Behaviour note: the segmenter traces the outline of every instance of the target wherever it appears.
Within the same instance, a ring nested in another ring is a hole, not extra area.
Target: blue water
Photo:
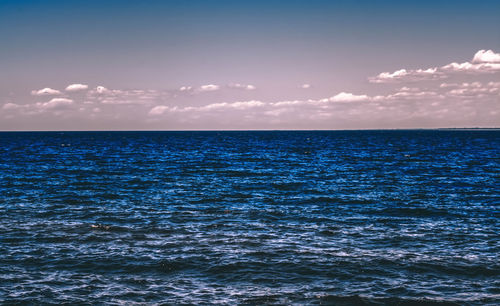
[[[500,304],[500,131],[415,131],[192,132],[66,132],[0,133],[0,301],[7,303],[172,304],[331,304],[335,305],[419,303]]]

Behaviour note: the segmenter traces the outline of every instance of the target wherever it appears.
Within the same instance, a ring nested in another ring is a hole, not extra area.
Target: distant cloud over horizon
[[[500,82],[496,81],[500,71],[499,54],[489,50],[478,50],[470,62],[452,63],[438,67],[423,69],[403,69],[390,73],[385,71],[374,78],[369,78],[371,83],[392,85],[400,83],[408,83],[396,88],[388,89],[385,94],[370,94],[366,92],[341,91],[328,97],[273,100],[251,98],[247,100],[219,100],[228,95],[255,95],[256,85],[233,83],[225,85],[207,84],[196,87],[187,85],[172,89],[112,89],[99,85],[92,88],[85,84],[70,84],[64,89],[68,94],[64,95],[62,91],[48,87],[31,91],[31,95],[40,98],[47,96],[48,100],[29,103],[16,103],[10,99],[0,107],[0,117],[8,118],[23,117],[52,116],[58,120],[80,120],[124,122],[134,120],[146,126],[156,127],[163,122],[183,129],[195,126],[213,126],[219,128],[253,128],[257,126],[272,128],[297,124],[314,127],[350,127],[349,122],[354,122],[368,128],[377,123],[381,127],[439,127],[441,122],[455,126],[485,125],[490,126],[500,126]],[[219,92],[221,96],[202,94],[206,92]],[[302,84],[300,89],[311,89],[310,84]],[[424,119],[428,125],[418,125]],[[420,81],[422,86],[413,85]],[[84,94],[75,95],[76,91]],[[453,82],[445,81],[452,78]]]

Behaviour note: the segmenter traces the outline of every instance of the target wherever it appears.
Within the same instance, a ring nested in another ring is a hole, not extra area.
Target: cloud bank
[[[410,128],[425,127],[500,126],[500,83],[498,79],[500,54],[489,50],[478,50],[469,62],[460,63],[454,62],[438,67],[423,69],[402,69],[391,72],[384,72],[369,80],[374,84],[393,84],[392,86],[370,85],[377,88],[376,94],[363,90],[353,90],[337,91],[330,95],[314,96],[316,89],[309,86],[292,84],[291,88],[308,96],[295,99],[272,99],[258,98],[262,89],[256,90],[255,85],[236,83],[223,85],[209,84],[198,86],[185,86],[165,90],[151,89],[116,89],[99,85],[91,87],[84,84],[70,84],[63,90],[47,88],[31,91],[30,102],[21,103],[10,98],[0,105],[0,129],[5,122],[15,127],[18,122],[40,122],[50,127],[52,123],[66,122],[70,127],[72,122],[81,122],[103,129],[111,125],[131,129],[137,128],[152,129],[322,129],[377,128]],[[308,91],[300,91],[302,87]]]

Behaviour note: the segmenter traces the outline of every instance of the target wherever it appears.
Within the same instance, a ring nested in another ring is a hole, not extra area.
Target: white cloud
[[[495,63],[500,62],[500,53],[495,53],[491,50],[479,50],[474,56],[472,62],[475,63]]]
[[[402,70],[398,70],[392,73],[388,72],[383,72],[378,75],[378,79],[377,81],[400,78],[405,76],[409,74],[408,73],[406,69],[400,69]]]
[[[215,103],[204,106],[198,108],[198,110],[203,111],[218,109],[230,108],[235,109],[243,110],[255,107],[263,106],[267,104],[265,103],[260,101],[252,100],[250,101],[241,101],[229,103],[224,102],[222,103]]]
[[[500,53],[495,53],[491,50],[479,50],[474,56],[472,62],[465,62],[461,63],[453,62],[444,66],[425,69],[418,69],[410,70],[402,69],[392,72],[383,72],[376,76],[367,79],[372,83],[390,83],[416,81],[431,80],[435,80],[447,78],[452,74],[462,73],[471,74],[478,74],[500,72]]]
[[[264,102],[253,100],[249,101],[237,102],[229,103],[229,105],[230,107],[238,109],[246,109],[256,107],[264,106],[265,104]]]
[[[161,124],[169,128],[258,127],[273,127],[270,123],[285,124],[289,127],[307,127],[336,128],[336,122],[342,127],[343,122],[354,122],[352,126],[358,128],[363,126],[361,122],[374,122],[374,127],[390,122],[395,123],[394,127],[403,127],[409,120],[418,123],[444,118],[455,125],[455,121],[463,125],[465,118],[486,118],[494,123],[499,121],[493,117],[498,115],[498,108],[500,100],[500,81],[488,82],[488,75],[477,77],[479,73],[500,71],[500,62],[495,62],[495,53],[480,49],[470,62],[449,64],[444,66],[425,69],[402,69],[391,72],[384,72],[369,80],[374,83],[395,83],[408,81],[437,80],[449,77],[449,82],[426,82],[413,86],[406,84],[388,87],[383,94],[340,92],[330,97],[309,99],[262,101],[249,99],[244,101],[214,103],[219,95],[206,94],[205,99],[198,99],[206,92],[221,90],[228,90],[234,96],[237,90],[253,90],[256,86],[237,83],[219,85],[209,84],[195,87],[185,86],[171,90],[121,89],[110,89],[100,86],[87,90],[89,86],[82,84],[72,84],[66,87],[66,91],[86,90],[84,95],[73,95],[75,100],[69,99],[67,95],[45,98],[48,102],[25,104],[17,104],[10,97],[0,109],[0,113],[6,118],[21,115],[40,115],[42,119],[51,116],[60,116],[70,118],[105,120],[128,120],[125,124],[132,122]],[[62,93],[50,88],[33,91],[33,95],[53,95]],[[296,88],[311,88],[310,84],[295,83]],[[167,115],[170,120],[158,120],[163,115]],[[489,75],[490,80],[497,75]],[[324,125],[315,125],[320,121]],[[183,125],[187,122],[193,125]],[[125,106],[112,106],[116,104]]]
[[[84,90],[88,89],[88,85],[82,84],[71,84],[67,86],[65,90],[71,92],[81,91]]]
[[[40,103],[36,103],[36,107],[38,107],[40,109],[51,109],[62,108],[70,105],[73,104],[73,100],[65,98],[54,98],[49,101],[44,103],[38,102]]]
[[[191,92],[195,93],[216,91],[220,90],[224,88],[237,89],[251,91],[256,89],[256,86],[249,84],[234,83],[230,83],[230,84],[222,86],[213,84],[202,85],[195,90],[192,86],[183,86],[178,89],[179,92]]]
[[[288,106],[294,106],[301,105],[306,103],[306,101],[298,100],[295,100],[291,101],[282,101],[271,103],[269,103],[273,106],[279,107]],[[328,100],[329,99],[326,99],[326,103]]]
[[[167,106],[159,105],[161,106],[156,106],[151,109],[148,114],[151,115],[161,115],[170,108]]]
[[[450,97],[469,98],[467,99],[483,98],[489,96],[496,96],[500,95],[500,82],[490,82],[486,83],[476,82],[465,82],[461,84],[457,84],[454,88],[453,86],[449,91],[445,93],[446,96]]]
[[[50,88],[44,88],[39,90],[34,90],[30,93],[33,95],[37,96],[54,95],[58,95],[62,93],[58,90],[57,90]]]
[[[253,100],[248,101],[226,102],[208,104],[203,106],[193,107],[195,106],[181,107],[173,107],[171,108],[167,106],[155,106],[149,111],[149,115],[163,115],[166,111],[174,113],[197,112],[204,112],[224,110],[247,110],[253,108],[267,106],[265,105],[269,104],[261,101]]]
[[[474,64],[469,62],[459,63],[454,62],[449,64],[441,67],[441,69],[448,72],[458,72],[473,73],[477,74],[482,73],[488,73],[500,71],[500,63],[484,63]]]
[[[375,77],[368,78],[371,83],[386,83],[406,81],[411,81],[434,80],[443,78],[447,77],[436,67],[432,68],[411,70],[402,69],[392,72],[383,72]]]
[[[228,87],[231,88],[247,90],[254,90],[257,88],[253,85],[247,85],[236,83],[234,84],[229,84]]]
[[[110,90],[102,86],[98,86],[95,88],[95,92],[99,94],[103,94],[110,93]]]
[[[342,92],[338,94],[330,98],[329,97],[329,101],[334,102],[355,102],[368,101],[372,98],[366,95],[355,95],[351,93]]]
[[[204,85],[200,86],[199,90],[202,91],[216,91],[220,89],[220,86],[219,85],[209,84],[208,85]]]
[[[102,86],[98,86],[87,93],[86,98],[87,99],[86,103],[97,103],[119,105],[125,105],[140,104],[149,105],[156,102],[162,102],[164,98],[168,96],[168,93],[166,92],[155,90],[151,90],[133,89],[125,90],[109,89]]]
[[[385,120],[390,121],[396,118],[440,118],[447,116],[456,116],[462,112],[467,112],[472,103],[481,103],[488,109],[494,109],[495,102],[500,95],[500,82],[483,83],[479,82],[466,82],[464,83],[444,83],[440,85],[436,84],[428,88],[421,88],[404,86],[396,90],[383,95],[354,94],[347,92],[341,92],[329,98],[297,100],[288,100],[273,102],[267,102],[255,100],[231,102],[212,103],[200,106],[187,106],[183,107],[158,105],[150,109],[148,113],[151,116],[163,115],[167,113],[176,114],[172,120],[211,120],[218,118],[225,122],[231,122],[232,118],[241,118],[232,123],[237,124],[238,120],[260,120],[266,117],[270,120],[278,120],[283,123],[292,120],[330,120],[327,118],[341,118],[348,117],[366,120]]]

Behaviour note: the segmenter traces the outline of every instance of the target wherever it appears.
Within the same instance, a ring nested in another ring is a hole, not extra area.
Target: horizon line
[[[500,127],[443,127],[439,128],[378,128],[356,129],[196,129],[174,130],[160,130],[148,129],[126,130],[125,129],[109,130],[0,130],[0,133],[6,133],[41,132],[39,133],[48,132],[124,132],[294,132],[294,131],[298,132],[331,131],[404,131],[433,130],[478,130],[476,131],[485,130],[500,130]]]

